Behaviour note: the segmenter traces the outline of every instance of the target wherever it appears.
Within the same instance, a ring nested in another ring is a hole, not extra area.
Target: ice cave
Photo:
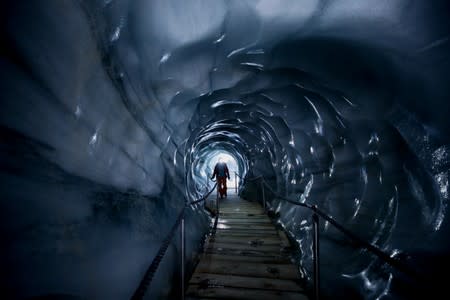
[[[202,204],[191,203],[215,187],[210,175],[218,158],[226,160],[231,173],[228,190],[247,200],[263,204],[274,223],[286,233],[295,252],[293,261],[308,294],[314,278],[315,256],[319,257],[320,299],[392,300],[397,299],[440,299],[439,293],[445,293],[450,262],[449,182],[450,167],[450,2],[445,0],[5,0],[0,2],[0,85],[1,285],[0,299],[130,299],[168,236],[172,236],[142,299],[180,299],[179,272],[192,272],[215,215]],[[323,218],[318,224],[318,255],[314,255],[311,211],[294,203],[315,206],[348,231],[382,254],[375,254],[348,237]],[[185,244],[180,243],[179,229],[171,231],[182,209]],[[255,178],[262,179],[269,189],[264,190]],[[180,251],[186,259],[181,265]]]

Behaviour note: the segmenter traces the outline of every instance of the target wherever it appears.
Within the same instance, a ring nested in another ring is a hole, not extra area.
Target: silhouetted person
[[[226,181],[227,177],[229,181],[230,178],[229,171],[227,166],[220,158],[219,160],[215,166],[211,179],[214,179],[215,176],[217,180],[217,188],[220,195],[220,199],[227,196],[227,190]]]

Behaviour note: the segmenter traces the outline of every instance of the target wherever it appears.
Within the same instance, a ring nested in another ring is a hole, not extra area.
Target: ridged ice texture
[[[449,241],[448,203],[449,191],[449,57],[448,4],[443,1],[283,1],[189,1],[151,0],[31,1],[2,4],[2,57],[0,63],[2,159],[1,188],[3,195],[1,215],[7,243],[4,256],[8,293],[18,296],[33,296],[59,292],[90,298],[121,299],[129,297],[184,203],[205,193],[210,164],[217,153],[226,152],[235,158],[240,174],[250,177],[264,176],[275,193],[301,202],[315,204],[354,233],[428,277],[448,265]],[[413,297],[416,287],[408,277],[352,244],[329,224],[321,222],[321,289],[324,297],[370,299]],[[281,215],[279,220],[299,246],[298,257],[299,269],[311,280],[311,213],[266,193],[271,207]],[[178,246],[173,244],[149,295],[166,297],[178,265]],[[189,258],[209,223],[206,215],[199,206],[188,210],[188,253]],[[259,195],[251,182],[241,190],[247,195]]]

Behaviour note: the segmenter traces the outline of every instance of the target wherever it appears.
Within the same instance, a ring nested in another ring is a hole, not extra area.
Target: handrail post
[[[319,264],[319,218],[317,214],[317,207],[318,206],[314,205],[312,207],[314,212],[312,217],[313,225],[313,253],[314,275],[314,294],[315,300],[319,300],[320,281]]]
[[[238,191],[237,186],[237,174],[235,171],[235,189],[236,195]]]
[[[264,180],[262,177],[261,182],[262,195],[263,201],[263,205],[264,211],[266,211],[266,207],[265,194],[264,184]]]
[[[207,174],[207,189],[209,188],[210,176],[211,175]],[[205,209],[207,206],[207,201],[206,198],[203,202],[204,206]]]
[[[216,198],[216,214],[220,213],[219,212],[219,194],[217,191]]]
[[[181,300],[184,300],[185,298],[185,220],[184,215],[181,221]]]
[[[217,208],[217,214],[216,218],[218,219],[219,215],[220,204],[220,200],[218,199],[220,199],[218,196],[217,201],[217,205],[216,210]]]

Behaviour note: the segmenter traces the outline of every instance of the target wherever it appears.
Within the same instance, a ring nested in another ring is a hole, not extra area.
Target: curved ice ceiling
[[[2,170],[2,221],[8,244],[5,254],[10,295],[29,296],[60,292],[82,296],[121,299],[129,296],[187,197],[197,197],[205,191],[206,175],[215,154],[226,152],[235,158],[240,174],[263,175],[278,194],[319,206],[352,231],[426,275],[431,275],[444,264],[435,257],[446,258],[448,253],[449,133],[448,76],[449,52],[448,3],[442,1],[224,1],[51,1],[21,1],[3,5],[1,77],[2,107],[0,111],[3,141]],[[400,298],[408,294],[405,276],[349,243],[328,224],[322,224],[323,295],[352,295],[363,299]],[[301,268],[310,277],[310,213],[273,198],[270,205],[280,213],[280,221],[298,242]],[[194,250],[207,226],[207,216],[197,207],[191,207],[190,252]],[[177,266],[175,245],[151,293],[166,295],[168,279]],[[96,270],[89,280],[81,275]],[[68,267],[74,274],[61,276]],[[29,279],[20,275],[28,271]]]

